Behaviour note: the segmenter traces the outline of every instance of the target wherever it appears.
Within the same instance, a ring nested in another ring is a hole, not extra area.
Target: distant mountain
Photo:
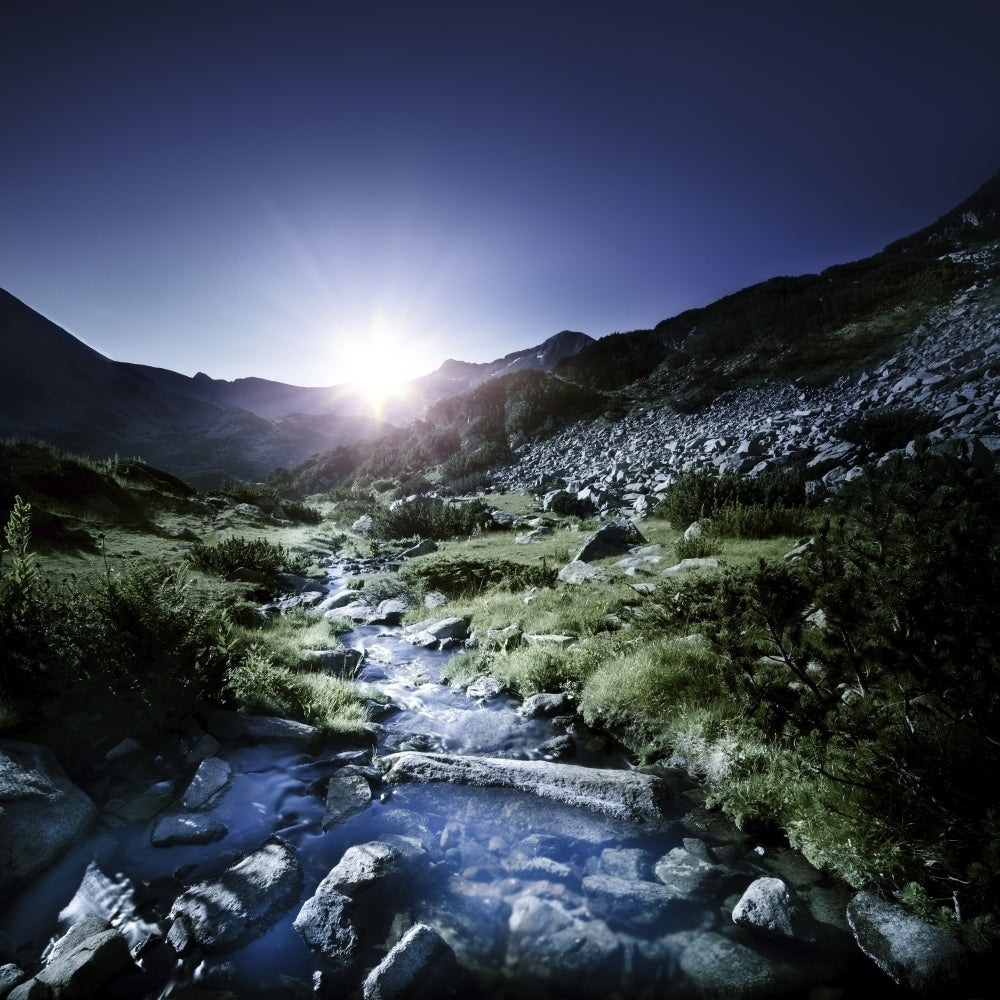
[[[371,413],[359,388],[347,385],[322,388],[300,387],[254,377],[225,382],[200,373],[192,377],[156,367],[113,361],[90,348],[4,290],[0,289],[0,435],[36,438],[97,458],[115,455],[143,458],[200,486],[214,485],[224,478],[263,479],[274,467],[293,465],[313,453],[381,435],[393,429],[391,419],[406,422],[443,395],[464,391],[500,373],[528,368],[546,370],[591,339],[582,334],[559,334],[541,345],[486,364],[470,365],[452,361],[415,384],[418,388],[379,421]]]
[[[401,423],[416,416],[428,405],[441,399],[468,393],[491,379],[521,371],[551,372],[561,362],[595,342],[593,338],[583,333],[564,330],[534,347],[511,353],[491,362],[474,363],[448,359],[435,371],[408,382],[398,401],[389,401],[386,411],[387,417]]]

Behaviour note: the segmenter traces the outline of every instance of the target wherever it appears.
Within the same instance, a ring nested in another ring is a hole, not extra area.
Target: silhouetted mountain
[[[212,485],[225,478],[260,479],[277,466],[293,465],[313,453],[392,431],[391,419],[407,422],[441,396],[464,391],[502,373],[528,369],[548,370],[560,359],[590,340],[586,335],[564,332],[535,347],[486,364],[445,363],[439,371],[414,382],[414,391],[405,395],[377,420],[360,389],[349,384],[322,388],[300,387],[259,378],[219,381],[199,372],[193,378],[162,368],[112,361],[87,346],[7,292],[0,289],[0,434],[43,440],[91,457],[140,456],[199,485]]]

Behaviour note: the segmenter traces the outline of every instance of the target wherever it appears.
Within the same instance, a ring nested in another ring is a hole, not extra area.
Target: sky
[[[1000,3],[990,0],[701,0],[697,2],[433,0],[0,0],[0,286],[109,358],[229,379],[254,376],[306,386],[416,377],[450,357],[478,363],[533,346],[565,328],[600,336],[644,327],[772,276],[806,273],[865,256],[935,220],[1000,170]]]

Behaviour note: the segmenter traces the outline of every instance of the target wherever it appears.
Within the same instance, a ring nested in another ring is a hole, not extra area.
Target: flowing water
[[[593,914],[582,885],[587,875],[650,872],[658,858],[698,846],[679,822],[675,835],[648,837],[615,821],[509,791],[441,785],[377,786],[371,807],[324,832],[325,788],[331,775],[347,764],[370,766],[372,751],[332,743],[307,752],[286,743],[233,743],[216,752],[232,767],[232,781],[212,813],[229,829],[224,838],[207,846],[152,847],[152,810],[118,803],[117,819],[109,822],[107,808],[94,833],[16,895],[0,903],[0,931],[8,935],[24,968],[31,968],[49,941],[85,915],[104,915],[125,934],[140,964],[137,972],[115,981],[104,995],[125,999],[167,996],[186,985],[232,990],[242,997],[349,996],[385,954],[386,945],[418,920],[431,924],[451,943],[468,976],[462,995],[540,997],[697,995],[685,971],[687,950],[704,934],[724,942],[747,937],[727,916],[749,877],[717,889],[713,901],[693,900],[663,920],[638,912]],[[542,758],[547,741],[572,731],[575,747],[572,763],[616,769],[630,766],[623,752],[574,721],[522,718],[506,696],[477,701],[439,681],[446,653],[420,649],[404,639],[400,628],[361,625],[341,641],[366,652],[359,677],[383,691],[392,705],[378,721],[377,755],[405,749],[491,757]],[[277,834],[295,848],[305,874],[302,898],[269,932],[236,953],[177,956],[163,940],[170,906],[185,887],[221,871]],[[300,906],[350,846],[388,838],[410,852],[405,876],[359,894],[353,914],[362,932],[362,951],[347,969],[308,949],[291,924]],[[809,986],[829,987],[835,996],[892,995],[887,982],[833,931],[831,954],[803,955],[753,946],[772,959],[801,997]],[[147,750],[136,778],[137,796],[176,795],[185,786],[172,784],[178,753],[175,742]],[[836,890],[813,880],[811,900],[843,901]],[[327,586],[332,596],[345,587],[345,567],[333,568]],[[85,788],[107,791],[98,778],[72,774]]]

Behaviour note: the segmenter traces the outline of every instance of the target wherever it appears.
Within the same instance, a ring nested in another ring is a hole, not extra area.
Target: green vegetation
[[[309,527],[261,527],[228,504],[205,504],[187,484],[136,460],[97,463],[37,443],[15,441],[0,446],[6,486],[25,490],[31,504],[19,493],[10,496],[0,566],[0,732],[28,731],[55,744],[75,733],[93,735],[159,726],[215,703],[243,709],[268,702],[267,696],[251,697],[247,677],[280,676],[295,696],[283,704],[289,715],[330,731],[368,738],[364,693],[351,681],[319,673],[304,651],[335,648],[345,622],[296,611],[267,620],[244,595],[259,595],[277,571],[305,572],[312,556],[331,553],[349,542],[345,534]],[[215,525],[244,520],[248,536],[182,545],[154,521],[164,513],[178,521],[188,534],[218,536]],[[242,567],[261,574],[253,583],[226,583],[217,578]],[[293,540],[291,547],[264,537],[267,532]]]
[[[373,524],[372,533],[375,538],[383,540],[406,539],[428,539],[441,540],[458,535],[469,535],[478,530],[484,530],[492,525],[489,509],[481,500],[459,503],[448,503],[439,498],[421,495],[410,501],[397,501],[392,505],[380,504],[372,510]]]
[[[303,573],[308,567],[301,557],[293,557],[283,545],[271,542],[264,538],[230,537],[215,545],[207,545],[197,542],[192,545],[189,554],[190,561],[199,569],[228,578],[233,578],[239,570],[246,570],[270,578],[281,572]]]

